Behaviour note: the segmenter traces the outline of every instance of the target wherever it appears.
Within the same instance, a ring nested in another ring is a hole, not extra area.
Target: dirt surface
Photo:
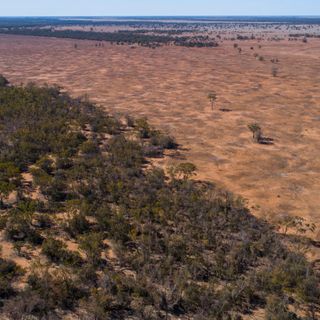
[[[225,41],[217,48],[187,48],[170,46],[154,49],[105,44],[101,47],[95,47],[95,42],[59,39],[0,35],[0,71],[14,84],[33,82],[40,84],[47,83],[57,83],[76,96],[87,95],[108,111],[114,113],[130,113],[137,117],[147,116],[151,123],[175,136],[182,147],[182,157],[195,163],[199,170],[198,178],[211,180],[248,200],[253,213],[261,217],[289,214],[302,216],[320,225],[320,158],[320,39],[312,39],[305,43],[301,41],[253,41],[238,42],[242,50],[241,54],[233,47],[234,41]],[[247,125],[253,122],[259,123],[263,130],[264,136],[274,139],[274,145],[259,145],[253,142]],[[213,111],[207,98],[210,91],[216,91],[218,99]],[[158,161],[165,166],[178,160],[173,158]],[[278,68],[278,76],[273,78],[272,67]],[[255,52],[265,58],[261,62],[254,56]],[[272,57],[280,60],[276,65],[271,62]],[[315,236],[320,240],[320,232]],[[79,48],[74,48],[76,42]]]

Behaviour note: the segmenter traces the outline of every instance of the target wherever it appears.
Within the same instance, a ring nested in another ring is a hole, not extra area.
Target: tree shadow
[[[232,110],[227,108],[220,108],[219,110],[222,112],[232,112]]]
[[[259,138],[259,144],[268,145],[274,145],[274,140],[273,138],[265,137],[263,137],[263,136]]]
[[[170,158],[183,161],[187,159],[185,155],[178,150],[172,154],[168,155],[169,158],[170,156]]]

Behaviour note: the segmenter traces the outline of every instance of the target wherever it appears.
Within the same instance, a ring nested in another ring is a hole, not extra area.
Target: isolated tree
[[[211,107],[213,111],[214,104],[217,99],[217,97],[216,93],[212,92],[208,94],[208,98],[211,104]]]
[[[249,130],[252,132],[253,136],[253,140],[259,143],[261,139],[262,133],[261,127],[257,123],[253,123],[248,125]]]

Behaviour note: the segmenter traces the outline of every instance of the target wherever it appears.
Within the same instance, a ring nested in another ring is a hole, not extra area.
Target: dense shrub
[[[80,213],[76,214],[74,214],[73,217],[68,220],[64,228],[71,236],[75,238],[76,237],[81,234],[85,233],[85,232],[89,231],[90,225],[84,214]]]
[[[276,296],[272,296],[268,298],[266,309],[266,320],[298,320],[299,318],[293,313],[289,311],[286,302],[282,299]]]
[[[74,308],[76,302],[81,298],[85,296],[85,290],[81,286],[81,285],[74,280],[70,272],[66,271],[51,271],[46,268],[41,267],[41,268],[36,269],[29,275],[28,280],[28,288],[25,290],[30,290],[35,293],[43,299],[45,304],[45,307],[43,311],[43,315],[44,315],[55,308],[65,309],[69,310]]]
[[[52,238],[48,238],[43,242],[42,247],[42,253],[47,256],[49,260],[55,263],[61,263],[72,266],[77,266],[81,265],[82,260],[80,256],[77,252],[72,252],[68,250],[66,244],[64,244],[61,240],[57,240]]]
[[[172,137],[168,135],[161,134],[160,132],[155,131],[152,133],[151,140],[151,144],[156,145],[154,146],[159,146],[165,149],[176,149],[178,145],[177,144],[176,140]]]
[[[23,215],[15,214],[8,219],[5,230],[6,237],[10,240],[15,241],[27,241],[34,245],[38,245],[42,243],[43,238],[39,232],[32,225],[31,217],[26,217]]]
[[[212,184],[190,179],[196,175],[196,166],[191,163],[180,163],[169,169],[169,176],[161,169],[146,165],[151,160],[145,157],[156,150],[158,156],[163,156],[163,149],[177,147],[174,139],[151,128],[145,118],[124,124],[104,114],[87,100],[72,99],[57,88],[19,87],[0,87],[0,187],[2,199],[13,189],[21,194],[15,203],[7,206],[3,205],[0,214],[0,225],[9,241],[13,242],[25,257],[33,259],[32,254],[41,251],[46,264],[32,263],[26,287],[18,292],[13,291],[11,272],[15,274],[14,265],[0,263],[0,298],[5,300],[3,310],[13,318],[31,314],[38,317],[57,317],[62,310],[80,310],[97,319],[151,319],[171,318],[176,317],[198,319],[240,319],[241,314],[248,313],[259,307],[265,308],[268,319],[298,319],[291,305],[312,315],[319,306],[319,277],[303,255],[291,252],[282,242],[286,235],[280,236],[267,223],[252,216],[239,199],[228,192],[219,190]],[[25,171],[32,175],[32,184],[26,187],[21,175]],[[80,252],[66,248],[70,237]],[[258,126],[249,126],[254,136]],[[41,197],[41,201],[28,199],[32,196]],[[26,296],[32,297],[28,307]],[[300,229],[305,226],[296,222]]]
[[[6,299],[13,295],[15,291],[12,286],[12,280],[17,277],[17,276],[22,274],[22,270],[12,261],[5,260],[0,257],[0,300],[2,299]],[[1,301],[0,303],[0,308],[1,306]],[[1,253],[0,251],[0,255],[1,257]]]

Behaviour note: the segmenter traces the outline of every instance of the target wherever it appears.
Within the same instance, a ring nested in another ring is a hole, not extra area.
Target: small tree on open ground
[[[262,135],[262,131],[260,125],[256,123],[253,123],[248,125],[249,130],[252,132],[253,136],[253,140],[258,143],[261,141]]]
[[[211,104],[211,107],[213,111],[214,104],[217,99],[217,97],[216,93],[212,92],[208,94],[208,98]]]

